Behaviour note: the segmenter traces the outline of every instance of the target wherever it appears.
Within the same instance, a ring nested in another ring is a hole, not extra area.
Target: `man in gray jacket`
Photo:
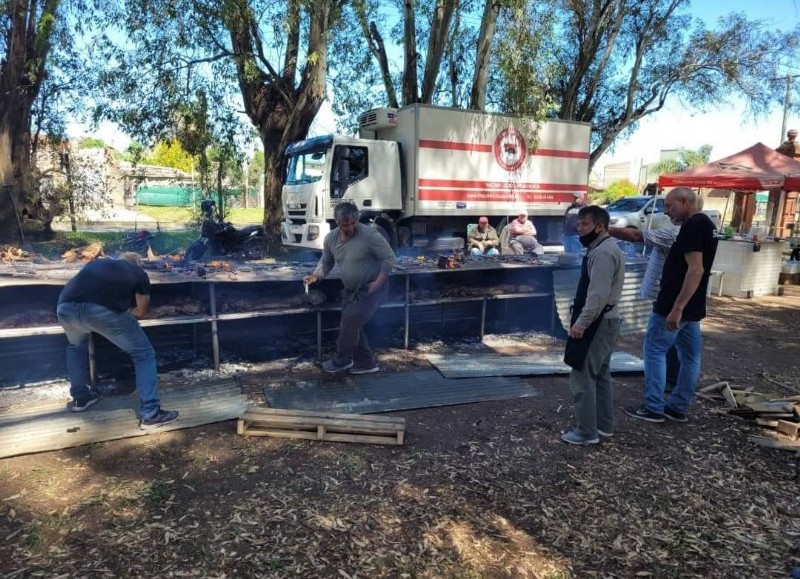
[[[598,444],[600,436],[607,437],[613,436],[613,392],[610,374],[610,359],[619,334],[619,316],[617,307],[622,291],[625,267],[624,254],[608,233],[609,213],[599,206],[587,206],[578,211],[579,240],[587,251],[583,259],[581,275],[572,309],[572,315],[564,361],[572,367],[570,378],[570,388],[573,395],[576,427],[560,438],[569,444],[582,445]]]
[[[324,240],[323,253],[313,273],[304,277],[304,284],[313,284],[328,275],[335,265],[339,267],[339,274],[344,287],[342,294],[342,311],[339,335],[335,354],[321,366],[325,371],[331,373],[349,369],[351,374],[364,374],[378,371],[379,367],[369,346],[364,330],[366,325],[388,295],[388,283],[389,275],[395,264],[395,256],[390,246],[380,234],[358,220],[359,211],[355,203],[343,202],[335,207],[334,212],[337,228],[328,233]]]

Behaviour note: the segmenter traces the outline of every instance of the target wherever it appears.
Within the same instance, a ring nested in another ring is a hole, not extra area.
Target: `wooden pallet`
[[[237,422],[237,434],[248,436],[262,436],[284,438],[393,445],[402,445],[404,441],[405,419],[398,417],[337,413],[328,413],[294,410],[249,407]]]

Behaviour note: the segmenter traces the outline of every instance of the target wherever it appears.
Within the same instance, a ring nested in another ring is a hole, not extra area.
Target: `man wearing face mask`
[[[610,372],[610,359],[619,334],[619,314],[616,305],[621,297],[625,268],[625,255],[608,234],[609,214],[605,209],[595,205],[581,208],[578,213],[578,230],[580,243],[587,249],[582,262],[581,275],[572,308],[571,324],[564,359],[571,368],[570,387],[573,396],[576,427],[560,438],[569,444],[580,445],[598,444],[600,437],[613,437],[613,393]]]

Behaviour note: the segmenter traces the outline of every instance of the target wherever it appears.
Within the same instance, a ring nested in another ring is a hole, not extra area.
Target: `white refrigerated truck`
[[[524,207],[536,226],[541,244],[560,244],[561,222],[575,192],[587,193],[590,129],[587,123],[553,120],[540,124],[524,118],[416,104],[398,109],[376,109],[360,115],[360,137],[329,135],[292,143],[285,151],[282,236],[283,244],[321,250],[324,236],[334,227],[333,208],[342,201],[352,201],[360,208],[360,220],[379,230],[394,247],[412,246],[433,249],[454,249],[463,244],[469,225],[485,214],[499,233]]]

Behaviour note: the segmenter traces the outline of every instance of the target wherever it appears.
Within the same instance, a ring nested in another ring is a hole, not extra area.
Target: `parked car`
[[[606,206],[610,216],[610,225],[614,227],[630,227],[645,230],[668,226],[671,222],[665,211],[664,195],[656,196],[634,196],[621,198]],[[721,213],[717,210],[710,209],[702,211],[709,216],[719,230],[721,222]]]
[[[644,230],[646,229],[663,227],[670,224],[670,219],[665,212],[664,195],[656,196],[632,196],[619,199],[610,204],[606,208],[610,216],[610,225],[614,227],[630,227]]]

